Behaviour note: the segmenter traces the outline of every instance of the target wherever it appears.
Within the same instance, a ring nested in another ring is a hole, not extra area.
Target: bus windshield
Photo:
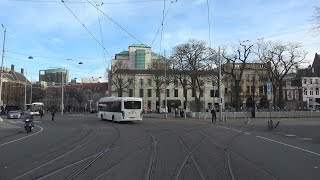
[[[141,101],[124,101],[124,108],[127,109],[141,109]]]

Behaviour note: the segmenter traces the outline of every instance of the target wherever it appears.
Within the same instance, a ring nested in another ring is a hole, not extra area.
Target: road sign
[[[271,83],[267,83],[267,92],[271,92]]]
[[[267,92],[267,100],[271,100],[271,92]]]

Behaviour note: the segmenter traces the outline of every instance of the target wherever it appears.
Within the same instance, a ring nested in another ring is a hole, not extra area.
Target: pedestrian
[[[54,121],[55,113],[55,109],[52,109],[52,114],[51,112],[52,117],[52,121]]]
[[[44,112],[43,109],[40,109],[40,117],[42,120]]]
[[[211,111],[212,117],[212,123],[214,119],[215,123],[216,121],[216,112],[214,108],[213,107]]]
[[[175,116],[177,119],[178,115],[178,110],[179,109],[175,108]]]

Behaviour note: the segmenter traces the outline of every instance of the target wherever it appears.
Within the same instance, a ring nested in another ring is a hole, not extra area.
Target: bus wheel
[[[103,117],[102,113],[101,116],[101,120],[104,120]]]
[[[115,122],[115,119],[113,114],[112,118],[112,122]]]

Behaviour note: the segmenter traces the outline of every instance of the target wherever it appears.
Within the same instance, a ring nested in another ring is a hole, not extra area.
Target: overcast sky
[[[164,22],[161,49],[160,47],[161,27],[157,37],[156,34],[161,24],[164,5],[164,0],[102,0],[91,5],[87,0],[65,0],[65,4],[59,0],[0,0],[0,23],[4,25],[7,30],[4,66],[9,67],[14,63],[16,69],[25,68],[28,72],[28,79],[38,80],[38,70],[61,67],[69,69],[70,79],[75,78],[79,80],[84,77],[100,77],[105,78],[105,69],[109,66],[111,58],[117,53],[127,49],[130,44],[144,43],[150,46],[154,52],[166,51],[166,56],[170,55],[171,49],[176,45],[186,42],[191,39],[205,40],[209,44],[209,33],[207,0],[179,0],[175,2],[167,0],[165,7],[166,16]],[[320,4],[319,0],[209,0],[210,18],[210,34],[212,47],[233,45],[242,40],[249,40],[254,41],[261,38],[269,40],[279,40],[289,42],[300,42],[308,53],[308,59],[311,63],[316,52],[320,53],[320,36],[316,37],[310,30],[313,7]],[[27,59],[30,55],[34,59]],[[3,40],[3,35],[1,35],[1,43]],[[83,64],[79,65],[80,60]]]

